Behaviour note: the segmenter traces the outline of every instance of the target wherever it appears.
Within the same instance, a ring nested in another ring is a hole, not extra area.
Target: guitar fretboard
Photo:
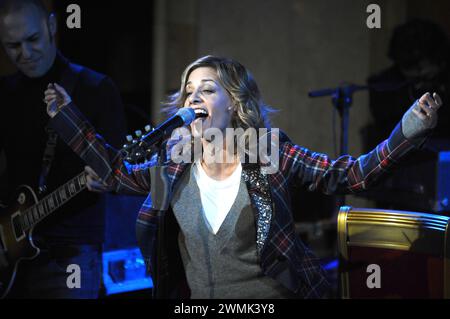
[[[86,174],[83,172],[66,183],[51,193],[46,196],[36,204],[30,207],[21,213],[22,217],[22,230],[29,230],[49,215],[86,188]]]

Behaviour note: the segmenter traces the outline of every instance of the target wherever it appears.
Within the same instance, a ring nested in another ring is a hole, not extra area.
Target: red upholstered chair
[[[450,250],[449,217],[422,213],[386,210],[362,209],[345,206],[340,209],[338,217],[338,247],[340,255],[340,289],[342,298],[450,298]],[[379,269],[370,268],[369,265],[378,265]],[[379,276],[379,288],[376,284],[376,276]]]

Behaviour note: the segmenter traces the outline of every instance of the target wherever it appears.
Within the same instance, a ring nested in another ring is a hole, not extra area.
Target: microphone
[[[163,139],[170,134],[177,128],[182,126],[186,126],[190,124],[197,118],[203,117],[207,117],[208,113],[203,109],[182,108],[177,111],[177,113],[158,126],[153,130],[147,134],[143,136],[140,140],[139,147],[149,147],[157,143]]]

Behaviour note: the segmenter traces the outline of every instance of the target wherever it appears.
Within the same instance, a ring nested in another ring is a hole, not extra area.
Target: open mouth
[[[209,113],[208,112],[205,108],[198,108],[194,109],[194,111],[196,116],[195,117],[196,119],[200,118],[204,118],[208,117]]]

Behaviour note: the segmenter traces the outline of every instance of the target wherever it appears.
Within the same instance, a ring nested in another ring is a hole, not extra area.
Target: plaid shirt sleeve
[[[280,164],[281,171],[285,173],[290,180],[295,179],[299,180],[301,184],[307,186],[309,190],[313,191],[318,190],[326,194],[334,194],[353,193],[365,190],[374,182],[386,172],[390,171],[405,154],[417,147],[415,141],[409,141],[402,135],[401,124],[399,124],[391,134],[389,138],[381,143],[372,151],[357,158],[348,155],[344,155],[335,160],[331,160],[327,155],[313,152],[305,148],[297,146],[289,142],[284,144],[281,151]]]
[[[96,133],[94,128],[84,116],[80,112],[73,102],[62,108],[50,122],[52,126],[58,133],[61,139],[77,154],[84,160],[87,165],[91,166],[103,182],[104,182],[113,190],[117,192],[132,194],[148,194],[150,190],[150,179],[148,167],[153,164],[150,162],[138,165],[132,165],[124,161],[119,151],[115,150],[112,146],[108,145],[100,135]]]

